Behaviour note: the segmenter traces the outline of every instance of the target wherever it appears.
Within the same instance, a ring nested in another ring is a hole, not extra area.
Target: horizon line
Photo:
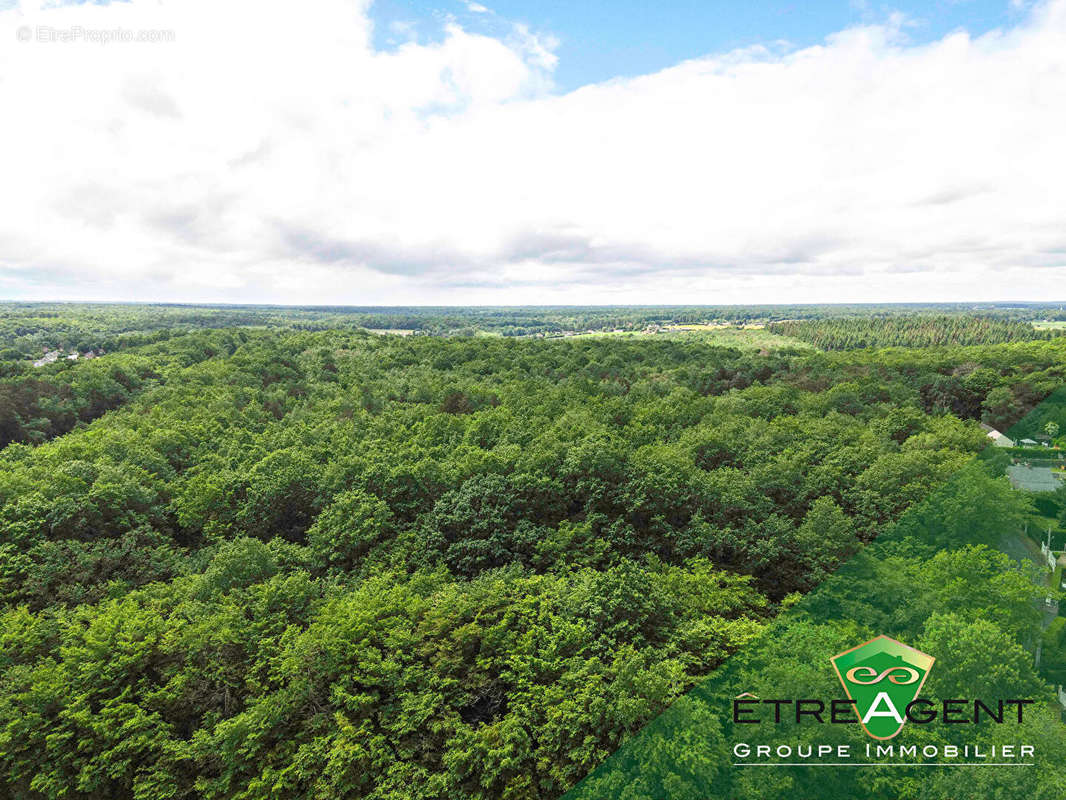
[[[317,309],[570,309],[589,308],[612,309],[707,309],[730,308],[807,308],[830,307],[1015,307],[1025,306],[1040,308],[1066,305],[1066,300],[970,300],[948,301],[893,301],[889,302],[861,301],[719,303],[632,303],[610,304],[599,303],[537,304],[439,304],[405,303],[389,305],[346,303],[294,303],[202,301],[134,300],[54,300],[42,299],[28,300],[0,299],[0,305],[141,306],[221,307],[244,308],[278,308],[304,310]]]

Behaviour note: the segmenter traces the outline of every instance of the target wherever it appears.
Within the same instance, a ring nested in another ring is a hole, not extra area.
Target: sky
[[[1066,0],[942,0],[924,3],[818,2],[455,2],[324,0],[297,5],[236,0],[133,0],[109,3],[0,2],[0,299],[386,305],[854,302],[1066,299]]]
[[[997,0],[964,0],[908,1],[888,4],[859,0],[665,0],[656,3],[645,0],[505,0],[487,5],[475,2],[438,3],[421,0],[381,0],[370,7],[375,47],[383,50],[394,49],[412,40],[425,44],[442,40],[451,21],[473,32],[499,36],[511,25],[520,24],[555,42],[553,49],[559,61],[552,74],[557,88],[566,91],[620,77],[634,77],[672,67],[682,61],[759,45],[785,44],[795,48],[821,44],[827,35],[852,26],[883,23],[894,14],[903,14],[910,42],[927,42],[961,29],[976,35],[1021,21],[1027,9],[1026,4]]]

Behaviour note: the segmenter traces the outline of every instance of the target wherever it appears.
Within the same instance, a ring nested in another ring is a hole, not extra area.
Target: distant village
[[[41,367],[55,362],[61,359],[74,361],[80,358],[91,359],[103,354],[103,351],[98,352],[91,350],[81,354],[75,350],[67,354],[63,349],[58,349],[45,352],[42,357],[33,362],[33,367]]]

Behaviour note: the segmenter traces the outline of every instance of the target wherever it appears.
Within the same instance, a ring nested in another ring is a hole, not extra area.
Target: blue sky
[[[554,75],[557,87],[564,91],[616,77],[628,77],[654,72],[690,58],[783,40],[798,48],[821,42],[826,36],[850,26],[884,22],[895,12],[907,17],[906,34],[915,43],[934,40],[960,28],[977,35],[997,27],[1009,27],[1023,17],[1023,5],[1005,0],[935,0],[931,3],[906,0],[889,4],[859,0],[748,0],[728,2],[721,0],[539,0],[484,0],[485,12],[470,11],[474,3],[425,0],[376,0],[370,9],[375,25],[375,45],[390,50],[413,35],[422,45],[443,39],[445,23],[452,18],[469,30],[497,35],[505,23],[525,22],[533,32],[557,38],[559,63]]]

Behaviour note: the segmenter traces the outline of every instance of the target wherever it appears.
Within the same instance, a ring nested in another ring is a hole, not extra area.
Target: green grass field
[[[643,331],[601,331],[577,334],[569,338],[621,337],[698,338],[712,344],[740,349],[769,350],[789,348],[805,351],[815,351],[817,348],[810,344],[791,337],[771,333],[761,326],[753,326],[741,327],[701,324],[672,326],[655,333]]]
[[[762,328],[733,328],[704,329],[691,331],[689,335],[697,335],[718,345],[741,348],[764,349],[772,350],[777,349],[790,348],[806,351],[814,351],[818,349],[810,344],[795,338],[772,333]]]

